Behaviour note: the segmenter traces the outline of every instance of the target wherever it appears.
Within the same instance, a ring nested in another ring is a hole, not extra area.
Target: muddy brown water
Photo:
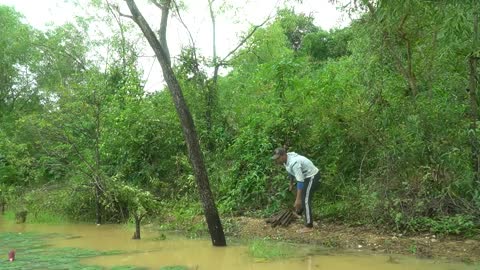
[[[271,261],[259,260],[251,257],[248,252],[248,247],[240,244],[233,244],[225,248],[213,247],[209,239],[188,239],[177,234],[171,233],[167,235],[165,240],[158,240],[160,232],[146,229],[142,230],[142,240],[131,240],[133,230],[120,225],[103,225],[99,226],[87,224],[49,225],[29,224],[14,224],[0,221],[0,232],[16,232],[59,233],[66,236],[50,240],[50,244],[56,247],[76,247],[106,251],[113,250],[120,250],[130,252],[127,254],[89,258],[81,262],[87,265],[98,265],[107,267],[126,265],[145,267],[149,269],[158,269],[163,266],[181,265],[200,270],[294,270],[298,269],[307,270],[398,270],[402,269],[415,270],[479,270],[480,266],[436,260],[428,260],[405,256],[395,256],[368,254],[356,251],[350,251],[341,252],[333,250],[314,255],[306,255],[299,257],[278,259]]]

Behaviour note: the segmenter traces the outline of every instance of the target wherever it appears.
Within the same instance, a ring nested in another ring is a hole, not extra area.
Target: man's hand
[[[301,200],[297,199],[296,198],[294,205],[294,209],[295,207],[296,212],[299,212],[300,211],[302,207]]]

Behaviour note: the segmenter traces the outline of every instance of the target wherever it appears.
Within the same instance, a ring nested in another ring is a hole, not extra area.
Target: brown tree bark
[[[139,10],[134,0],[126,0],[127,4],[132,15],[131,18],[140,28],[154,52],[162,68],[163,74],[169,90],[173,98],[174,104],[181,123],[188,150],[190,161],[192,165],[199,192],[201,198],[208,227],[213,246],[226,246],[226,242],[222,226],[209,184],[208,176],[204,162],[197,134],[192,117],[187,106],[180,86],[170,64],[166,42],[162,44],[157,37]],[[166,28],[160,27],[160,40],[164,39]],[[169,8],[170,0],[163,4],[163,8]],[[162,16],[166,13],[162,10]],[[165,19],[161,21],[167,23]]]
[[[99,225],[102,223],[102,218],[101,213],[102,205],[100,200],[101,194],[101,190],[99,186],[95,182],[95,201],[96,209],[95,207],[96,213],[96,224]]]
[[[4,215],[5,214],[6,200],[3,196],[1,197],[0,198],[0,211],[1,215]]]
[[[141,220],[144,218],[135,214],[134,214],[135,224],[135,231],[132,237],[132,239],[136,240],[140,240],[141,238],[141,228],[140,230]]]

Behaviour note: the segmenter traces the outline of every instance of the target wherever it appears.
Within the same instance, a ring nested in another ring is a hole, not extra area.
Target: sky
[[[250,24],[256,25],[261,23],[270,15],[274,15],[277,8],[283,7],[284,1],[280,0],[227,0],[216,0],[213,8],[218,10],[218,5],[225,2],[230,3],[225,12],[221,12],[217,19],[217,53],[219,57],[224,56],[236,47],[240,40],[240,35],[249,29]],[[27,22],[38,29],[47,29],[49,25],[60,25],[73,19],[76,15],[81,16],[89,13],[89,10],[82,9],[75,6],[67,0],[0,0],[0,4],[11,6],[24,15]],[[212,33],[207,0],[184,0],[186,8],[182,13],[182,17],[194,37],[196,45],[202,54],[208,56],[212,56]],[[310,14],[315,18],[315,24],[326,30],[347,25],[349,20],[327,0],[303,0],[301,4],[294,1],[288,5],[294,7],[295,11]],[[140,60],[140,65],[144,71],[145,87],[147,91],[154,91],[163,88],[164,83],[160,67],[155,58],[151,57],[145,57]],[[168,43],[171,55],[175,56],[180,52],[181,47],[189,44],[186,30],[175,18],[171,18],[167,32]],[[136,0],[137,4],[144,15],[154,28],[159,25],[160,11],[154,5],[148,4],[146,0]],[[121,12],[129,15],[127,5],[120,5]],[[150,49],[146,48],[145,55],[154,55]],[[89,0],[78,0],[82,5],[87,4]]]

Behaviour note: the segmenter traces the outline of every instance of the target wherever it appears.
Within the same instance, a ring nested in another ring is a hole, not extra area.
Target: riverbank
[[[237,217],[226,220],[231,228],[229,234],[243,239],[256,238],[267,238],[279,240],[313,244],[335,249],[344,249],[383,254],[391,254],[412,255],[420,258],[441,259],[471,263],[480,263],[480,243],[479,239],[468,239],[464,237],[450,236],[442,236],[430,234],[420,234],[412,236],[406,236],[394,233],[384,233],[362,227],[351,227],[343,225],[333,224],[315,224],[313,232],[307,233],[295,232],[303,227],[300,220],[292,224],[285,228],[281,227],[272,228],[264,219],[245,217]]]
[[[430,234],[404,235],[396,233],[379,231],[371,228],[328,223],[315,223],[314,230],[308,233],[300,233],[296,231],[303,228],[302,220],[298,220],[286,227],[279,227],[273,228],[261,218],[240,216],[242,217],[223,217],[222,221],[227,237],[234,241],[248,241],[254,239],[267,239],[313,245],[334,250],[341,250],[388,255],[407,255],[419,258],[437,259],[476,264],[480,263],[480,235],[469,238],[458,236],[446,236]],[[185,235],[194,238],[202,234],[206,234],[206,224],[202,216],[197,216],[193,218],[189,215],[175,217],[168,215],[154,223],[142,225],[144,229],[178,230]]]

